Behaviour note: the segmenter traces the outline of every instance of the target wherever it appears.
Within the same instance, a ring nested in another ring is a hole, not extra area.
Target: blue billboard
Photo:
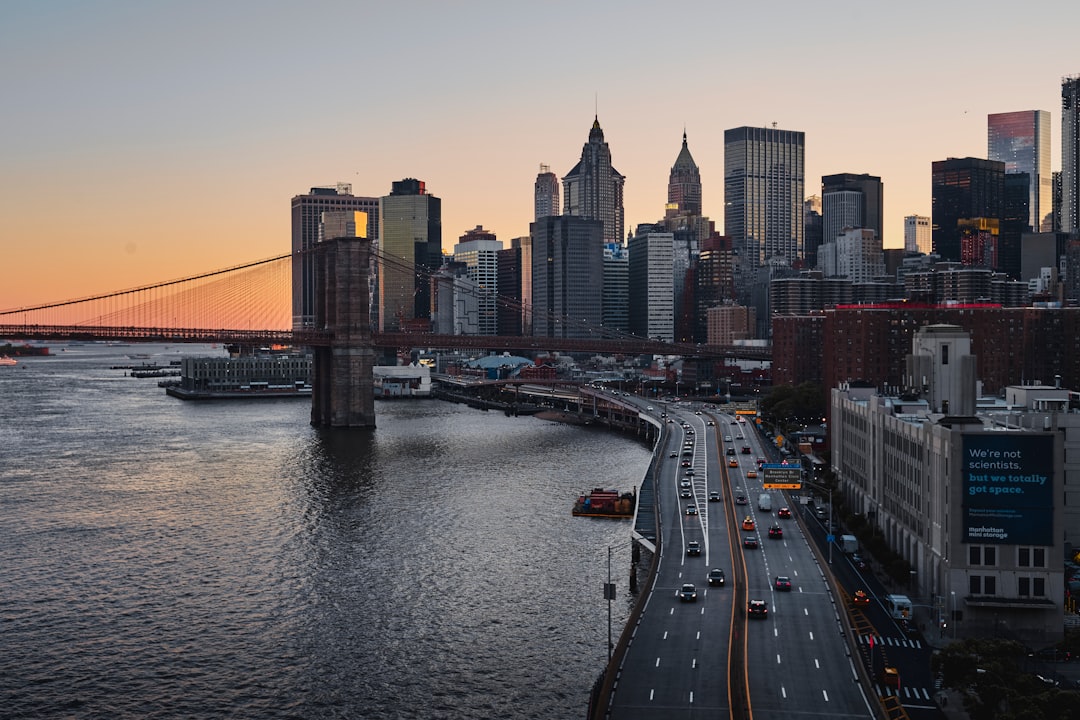
[[[963,542],[977,544],[991,543],[1042,546],[1053,546],[1054,482],[1054,437],[1050,435],[986,433],[963,435],[961,468],[963,492],[964,536]]]

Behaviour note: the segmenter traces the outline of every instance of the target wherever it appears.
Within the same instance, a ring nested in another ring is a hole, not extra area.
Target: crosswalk
[[[899,647],[915,649],[920,649],[924,646],[920,640],[901,637],[888,637],[877,635],[866,634],[858,636],[858,641],[864,645],[870,645],[869,638],[873,637],[873,645],[876,647],[884,646],[889,647]]]
[[[907,701],[930,701],[932,697],[933,691],[925,687],[909,687],[902,685],[898,690],[887,687],[879,683],[874,683],[875,690],[880,697],[897,696],[907,705]]]

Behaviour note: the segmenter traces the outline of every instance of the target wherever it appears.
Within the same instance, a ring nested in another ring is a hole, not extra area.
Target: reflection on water
[[[616,632],[628,610],[629,522],[572,518],[569,505],[580,490],[595,486],[634,487],[648,466],[648,451],[633,441],[609,433],[478,411],[435,401],[379,403],[376,430],[340,431],[310,428],[308,404],[299,400],[186,403],[165,396],[152,381],[122,377],[103,346],[84,346],[0,375],[7,420],[0,423],[0,526],[5,585],[0,605],[6,651],[0,655],[0,707],[17,717],[568,717],[582,717],[590,685],[604,664],[608,612],[600,590],[607,577],[607,547],[615,547]],[[180,351],[159,346],[148,349],[160,358]]]

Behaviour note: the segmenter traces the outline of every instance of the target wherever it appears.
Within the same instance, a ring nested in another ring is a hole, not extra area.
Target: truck
[[[759,496],[758,505],[758,510],[765,512],[771,512],[772,503],[771,502],[771,495],[768,493],[763,493]]]
[[[859,548],[857,538],[853,535],[846,534],[840,536],[840,544],[842,552],[849,555],[857,553]]]
[[[892,618],[902,620],[907,620],[911,618],[912,610],[912,601],[905,595],[892,594],[884,596],[884,604],[886,609]]]

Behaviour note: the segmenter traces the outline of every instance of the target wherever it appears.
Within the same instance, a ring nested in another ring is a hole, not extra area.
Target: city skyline
[[[805,195],[818,194],[823,174],[868,173],[883,179],[887,247],[901,246],[904,215],[930,215],[931,162],[952,157],[986,157],[988,114],[1026,110],[1050,111],[1052,168],[1060,169],[1061,77],[1080,73],[1080,61],[1070,54],[1067,31],[1080,12],[1046,3],[1056,22],[1036,10],[1016,18],[1009,32],[1039,38],[1036,53],[983,55],[974,68],[967,49],[952,41],[956,28],[993,39],[1001,19],[987,4],[944,8],[919,2],[852,13],[846,3],[778,3],[766,54],[751,33],[727,33],[724,28],[753,26],[754,11],[687,2],[669,16],[652,3],[597,3],[507,9],[503,4],[476,2],[452,8],[436,3],[367,8],[336,2],[315,3],[301,14],[283,3],[149,5],[122,1],[87,4],[60,2],[9,8],[0,35],[0,87],[8,101],[2,124],[0,222],[5,258],[0,310],[133,287],[286,253],[290,245],[289,200],[315,186],[351,183],[355,195],[381,197],[401,178],[417,177],[443,202],[443,244],[481,224],[504,242],[529,233],[537,171],[543,163],[561,179],[576,163],[594,117],[598,117],[625,185],[626,229],[663,219],[669,173],[685,130],[702,178],[702,212],[724,227],[724,130],[770,126],[806,133]],[[635,53],[629,40],[666,17],[678,22],[680,53]],[[803,68],[823,67],[840,51],[862,60],[848,67],[847,85],[825,83]]]

